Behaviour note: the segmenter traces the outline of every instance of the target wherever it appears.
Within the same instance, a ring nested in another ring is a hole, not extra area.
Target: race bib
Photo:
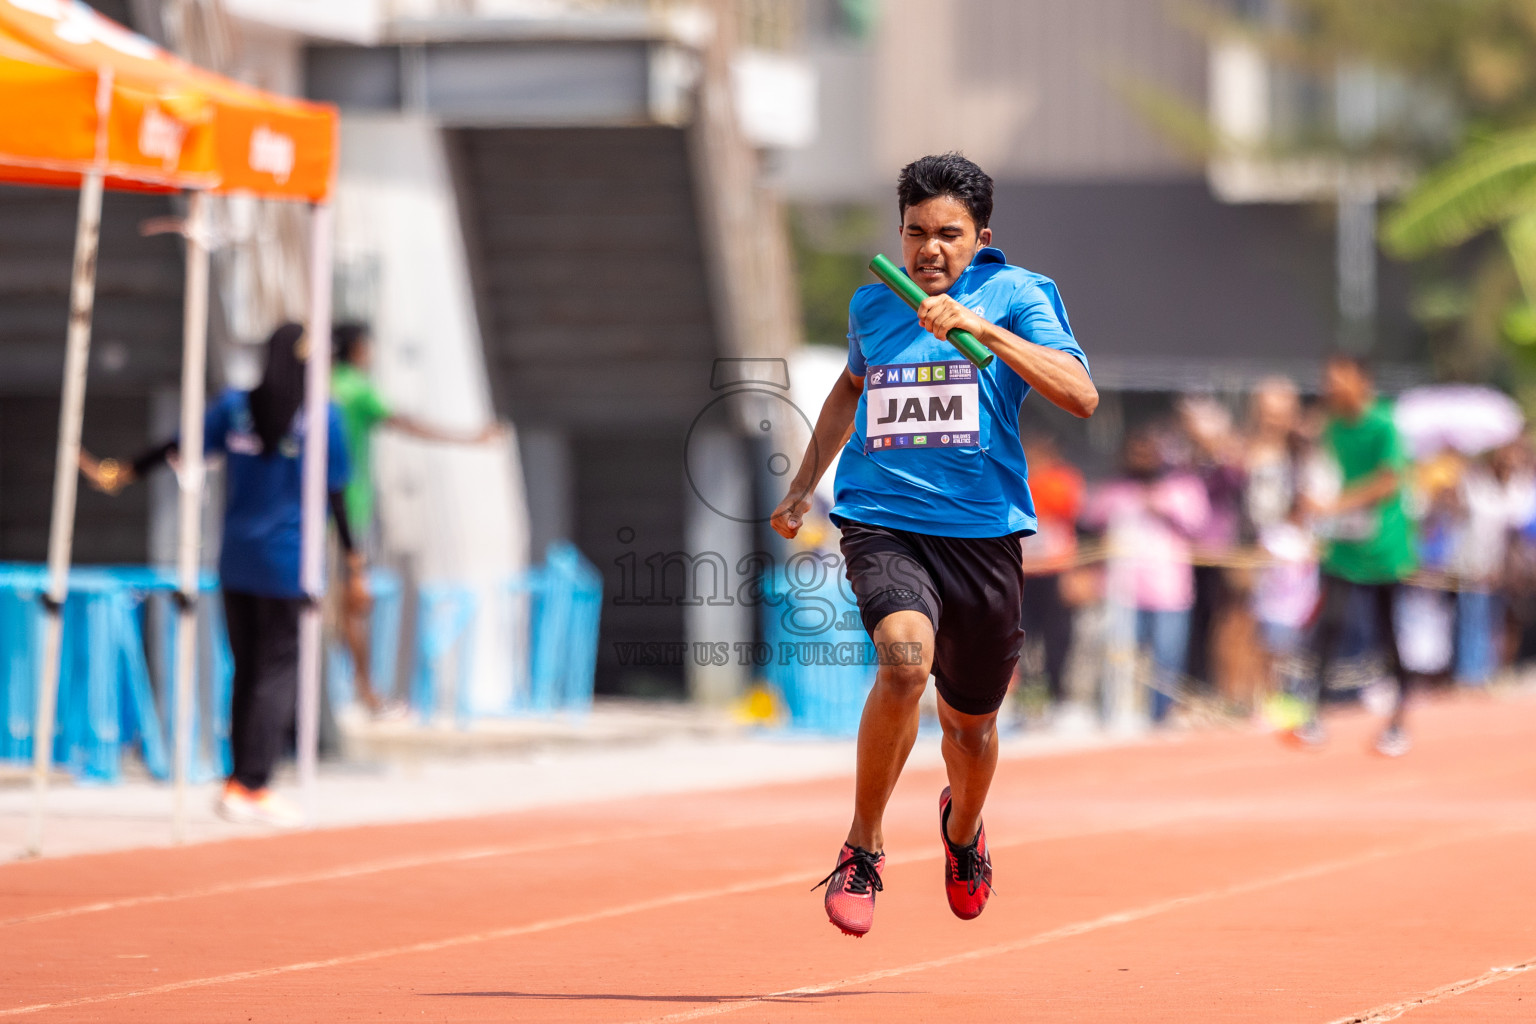
[[[978,372],[967,360],[943,362],[870,366],[866,375],[864,439],[866,453],[894,449],[981,448]]]

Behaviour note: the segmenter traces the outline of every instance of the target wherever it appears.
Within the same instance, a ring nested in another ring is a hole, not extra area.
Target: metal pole
[[[1374,341],[1377,300],[1376,234],[1377,230],[1377,197],[1374,185],[1363,177],[1356,179],[1341,170],[1337,191],[1336,265],[1341,348],[1360,355],[1370,351]]]
[[[37,687],[36,718],[33,731],[33,785],[35,797],[28,838],[28,852],[34,856],[41,854],[48,775],[51,767],[54,727],[61,660],[63,606],[67,596],[76,503],[81,430],[88,368],[104,175],[95,170],[83,176],[78,211],[57,448],[48,555],[48,582],[44,598],[45,624]]]
[[[1336,253],[1340,348],[1355,354],[1368,353],[1374,345],[1377,296],[1376,265],[1377,192],[1370,161],[1362,156],[1382,128],[1378,74],[1366,65],[1342,64],[1336,69],[1335,106],[1336,130],[1347,151],[1340,161],[1336,189],[1337,208]]]
[[[185,840],[187,784],[191,761],[191,744],[197,653],[197,608],[199,593],[202,499],[204,476],[204,427],[209,255],[207,236],[207,196],[201,191],[191,193],[185,225],[186,261],[178,484],[179,505],[174,700],[174,789],[173,840],[178,843]]]
[[[308,350],[306,381],[300,585],[310,599],[301,616],[299,641],[298,770],[302,805],[307,822],[314,822],[321,665],[321,601],[324,591],[324,556],[326,523],[331,321],[331,208],[322,202],[312,208],[310,268],[310,305],[307,330]]]

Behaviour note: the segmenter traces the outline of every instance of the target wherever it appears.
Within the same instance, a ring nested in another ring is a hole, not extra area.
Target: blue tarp
[[[54,762],[84,781],[118,781],[125,752],[135,751],[152,775],[166,779],[170,775],[171,653],[175,648],[174,572],[140,567],[83,567],[72,570],[65,609]],[[602,594],[601,576],[570,544],[554,544],[546,563],[492,589],[499,597],[524,599],[530,647],[525,678],[514,680],[504,714],[585,710],[591,707]],[[474,630],[503,625],[480,604],[484,591],[459,585],[433,584],[420,587],[409,693],[413,708],[424,717],[436,712],[447,693],[456,694],[455,716],[462,722],[471,717],[466,683]],[[43,566],[0,563],[0,707],[4,713],[0,759],[30,761],[46,571]],[[229,771],[228,720],[232,671],[215,576],[208,572],[201,580],[200,648],[195,696],[192,779],[218,778]],[[375,680],[393,680],[402,618],[401,587],[394,576],[380,572],[370,581],[374,597],[372,636]],[[350,696],[350,668],[343,652],[333,644],[330,660],[331,692],[343,700]]]
[[[63,616],[63,635],[53,761],[83,780],[111,783],[119,778],[123,752],[134,748],[153,776],[170,777],[170,659],[176,626],[171,596],[176,589],[174,573],[140,567],[83,567],[72,570]],[[6,709],[5,727],[0,736],[0,759],[31,760],[32,730],[44,614],[40,597],[46,586],[46,569],[38,565],[0,563],[0,705]],[[206,600],[200,617],[202,684],[195,698],[193,778],[210,778],[227,771],[230,663],[218,601]],[[145,641],[157,603],[166,668],[155,686]],[[205,595],[214,593],[217,581],[210,572],[199,581]]]

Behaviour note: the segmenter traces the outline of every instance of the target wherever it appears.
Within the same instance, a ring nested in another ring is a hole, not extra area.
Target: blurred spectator
[[[1278,521],[1268,523],[1259,530],[1258,547],[1272,561],[1257,573],[1253,599],[1254,612],[1274,678],[1284,693],[1295,695],[1306,689],[1303,668],[1307,626],[1317,608],[1319,590],[1316,542],[1301,514],[1301,503],[1296,501],[1290,515]]]
[[[1466,459],[1454,449],[1443,450],[1430,459],[1413,464],[1406,495],[1410,516],[1416,521],[1418,568],[1415,581],[1403,587],[1398,597],[1396,612],[1399,652],[1407,672],[1428,676],[1441,676],[1450,670],[1454,653],[1455,599],[1452,558],[1463,524],[1463,506],[1458,494]],[[1365,697],[1368,702],[1373,691],[1367,690]]]
[[[1245,480],[1242,445],[1227,409],[1208,396],[1191,396],[1178,402],[1179,423],[1190,444],[1190,468],[1205,489],[1209,513],[1190,539],[1208,557],[1220,558],[1231,554],[1237,546],[1243,511]],[[1238,590],[1226,566],[1201,565],[1193,569],[1195,595],[1189,625],[1188,675],[1202,684],[1226,692],[1234,688],[1228,676],[1238,658],[1232,648],[1231,637],[1242,624],[1230,622]]]
[[[1316,415],[1303,416],[1296,384],[1286,377],[1269,377],[1257,384],[1249,403],[1249,424],[1244,447],[1246,529],[1260,551],[1271,562],[1256,572],[1251,604],[1265,658],[1266,686],[1295,698],[1307,690],[1304,672],[1307,629],[1316,610],[1319,591],[1316,541],[1306,514],[1307,495],[1318,490],[1318,472],[1327,473],[1315,442],[1322,423]]]
[[[1517,527],[1510,538],[1501,574],[1501,594],[1507,606],[1507,616],[1511,635],[1509,639],[1509,657],[1518,664],[1536,660],[1536,510],[1531,517]],[[1521,467],[1517,472],[1529,474],[1534,460],[1528,442],[1519,442],[1517,464]]]
[[[227,390],[208,406],[204,419],[205,453],[223,455],[227,480],[218,570],[233,669],[229,734],[232,768],[216,804],[217,813],[232,821],[296,827],[303,823],[301,811],[268,788],[286,739],[293,726],[298,687],[301,614],[308,600],[300,581],[301,483],[307,424],[304,415],[308,345],[303,326],[291,322],[276,329],[266,343],[266,363],[260,383],[252,391]],[[342,491],[350,474],[340,415],[333,403],[329,408],[326,477],[329,505],[345,555],[347,593],[362,591],[365,563],[354,547]],[[124,470],[81,452],[81,471],[94,486],[110,494],[178,456],[178,438],[150,448]]]
[[[1399,655],[1392,608],[1399,586],[1414,570],[1416,561],[1411,527],[1403,501],[1404,472],[1408,462],[1388,403],[1377,401],[1370,370],[1358,359],[1339,355],[1330,358],[1324,370],[1324,397],[1330,415],[1323,432],[1324,445],[1338,465],[1341,486],[1336,498],[1311,500],[1327,542],[1322,556],[1323,596],[1314,643],[1316,654],[1313,717],[1296,732],[1297,739],[1311,744],[1324,738],[1316,716],[1316,703],[1333,662],[1354,593],[1363,594],[1375,624],[1375,636],[1397,685],[1397,697],[1388,725],[1377,739],[1376,750],[1393,757],[1407,752],[1409,744],[1404,728],[1409,682]]]
[[[1024,446],[1029,468],[1029,484],[1037,518],[1037,533],[1024,541],[1023,627],[1030,638],[1038,637],[1042,641],[1047,690],[1053,704],[1064,699],[1065,669],[1072,641],[1073,611],[1065,599],[1062,588],[1062,575],[1073,567],[1077,552],[1076,524],[1082,508],[1084,484],[1080,473],[1061,458],[1053,438],[1038,435],[1025,439]]]
[[[1406,494],[1410,514],[1417,522],[1418,568],[1424,571],[1446,573],[1453,571],[1452,559],[1463,526],[1464,506],[1461,496],[1461,483],[1466,470],[1466,458],[1453,449],[1448,449],[1413,464],[1407,478],[1409,488]]]
[[[1288,378],[1268,378],[1257,385],[1250,406],[1250,425],[1245,452],[1247,476],[1245,511],[1258,548],[1271,562],[1256,574],[1252,605],[1265,651],[1269,678],[1286,696],[1301,696],[1307,688],[1305,673],[1307,629],[1317,609],[1319,594],[1317,543],[1306,515],[1309,499],[1319,490],[1318,475],[1327,471],[1314,437],[1322,424],[1313,417],[1303,420],[1296,388]]]
[[[488,442],[499,436],[499,426],[492,422],[476,432],[441,429],[395,411],[373,384],[368,372],[372,364],[372,336],[366,325],[350,321],[333,327],[332,397],[341,414],[349,460],[353,470],[344,492],[348,517],[364,553],[372,559],[378,552],[371,453],[374,430],[383,425],[419,440],[473,445]],[[375,692],[372,679],[368,616],[372,602],[365,588],[355,588],[344,593],[340,627],[353,662],[354,693],[359,703],[375,716],[394,717],[404,713],[403,705],[382,700]]]
[[[1523,463],[1519,445],[1506,445],[1469,463],[1460,478],[1457,494],[1462,522],[1451,553],[1450,569],[1459,579],[1455,671],[1457,682],[1481,686],[1490,680],[1501,662],[1498,639],[1502,610],[1499,593],[1512,534],[1536,517],[1536,481]]]
[[[1245,478],[1244,511],[1255,538],[1261,540],[1265,528],[1294,520],[1300,465],[1298,454],[1299,399],[1295,384],[1287,378],[1271,377],[1258,383],[1250,402],[1250,425],[1243,455]]]
[[[1124,449],[1124,475],[1103,485],[1088,501],[1082,520],[1087,529],[1106,532],[1110,555],[1108,599],[1134,609],[1137,648],[1151,651],[1154,673],[1151,713],[1154,722],[1161,722],[1170,710],[1185,664],[1190,614],[1195,598],[1190,542],[1205,528],[1211,512],[1205,488],[1193,474],[1170,471],[1156,435],[1144,429],[1128,436]]]

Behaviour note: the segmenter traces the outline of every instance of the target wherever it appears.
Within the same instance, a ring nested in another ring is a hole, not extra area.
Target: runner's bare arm
[[[1371,508],[1393,497],[1400,490],[1402,483],[1400,475],[1396,470],[1389,467],[1380,470],[1342,491],[1332,505],[1331,511],[1335,514]]]
[[[790,540],[798,533],[804,512],[810,509],[809,498],[835,456],[851,436],[854,418],[864,386],[864,379],[845,369],[831,389],[823,405],[798,471],[790,483],[787,495],[774,511],[770,524],[782,536]]]
[[[1077,417],[1086,418],[1092,415],[1098,404],[1097,390],[1082,363],[1069,353],[1034,344],[972,312],[948,295],[929,296],[917,310],[923,327],[941,339],[957,327],[969,331],[998,356],[1038,393],[1057,406]]]
[[[471,445],[486,443],[501,436],[502,429],[499,423],[492,418],[485,426],[472,430],[458,430],[441,428],[402,414],[392,414],[382,424],[414,438],[431,442]]]

